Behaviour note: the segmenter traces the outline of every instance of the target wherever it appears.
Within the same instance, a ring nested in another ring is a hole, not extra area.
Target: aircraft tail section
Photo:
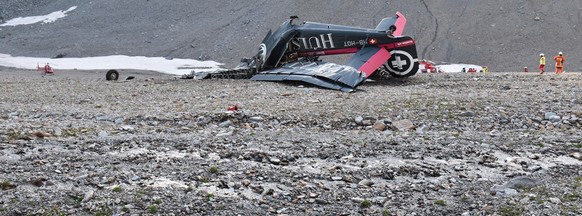
[[[400,78],[412,76],[416,74],[419,68],[419,63],[418,56],[416,48],[416,43],[411,37],[407,36],[402,36],[400,37],[394,37],[392,42],[390,43],[379,45],[381,47],[385,48],[389,53],[389,58],[384,65],[384,69],[388,72],[394,77]]]
[[[397,11],[396,16],[392,17],[385,18],[380,22],[376,28],[376,30],[385,31],[391,32],[393,36],[402,36],[405,26],[407,21],[403,14]]]

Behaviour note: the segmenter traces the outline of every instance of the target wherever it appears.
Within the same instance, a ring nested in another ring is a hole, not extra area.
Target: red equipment
[[[238,106],[236,105],[230,107],[229,108],[228,106],[227,111],[231,111],[236,112],[238,111]]]
[[[54,70],[53,69],[49,64],[50,63],[45,63],[47,64],[43,67],[40,67],[38,63],[37,66],[37,70],[42,71],[43,71],[43,75],[49,74],[50,75],[54,74]]]
[[[438,68],[433,65],[435,64],[431,62],[426,60],[423,60],[419,62],[420,66],[420,72],[423,73],[437,73],[439,72]]]

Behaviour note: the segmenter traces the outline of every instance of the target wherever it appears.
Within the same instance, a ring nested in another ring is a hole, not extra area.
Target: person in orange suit
[[[561,53],[560,51],[559,54],[553,58],[556,63],[556,74],[562,74],[563,72],[564,63],[566,59],[563,55],[562,51]]]
[[[546,59],[543,53],[541,55],[540,53],[539,66],[540,74],[542,74],[546,71],[545,70]]]

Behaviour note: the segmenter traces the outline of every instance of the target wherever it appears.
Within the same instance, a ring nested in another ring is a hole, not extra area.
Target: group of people
[[[558,52],[560,53],[552,59],[556,62],[555,67],[555,74],[561,74],[563,73],[564,63],[566,59],[562,52]],[[543,53],[540,55],[539,65],[540,64],[539,68],[540,70],[540,74],[543,74],[545,71],[546,59]]]

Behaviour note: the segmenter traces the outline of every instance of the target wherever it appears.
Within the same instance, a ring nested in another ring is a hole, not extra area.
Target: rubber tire
[[[390,35],[394,35],[393,34],[397,29],[397,27],[393,25],[392,24],[389,28]]]
[[[119,72],[115,70],[109,70],[106,74],[106,80],[111,81],[117,81],[119,78]]]

